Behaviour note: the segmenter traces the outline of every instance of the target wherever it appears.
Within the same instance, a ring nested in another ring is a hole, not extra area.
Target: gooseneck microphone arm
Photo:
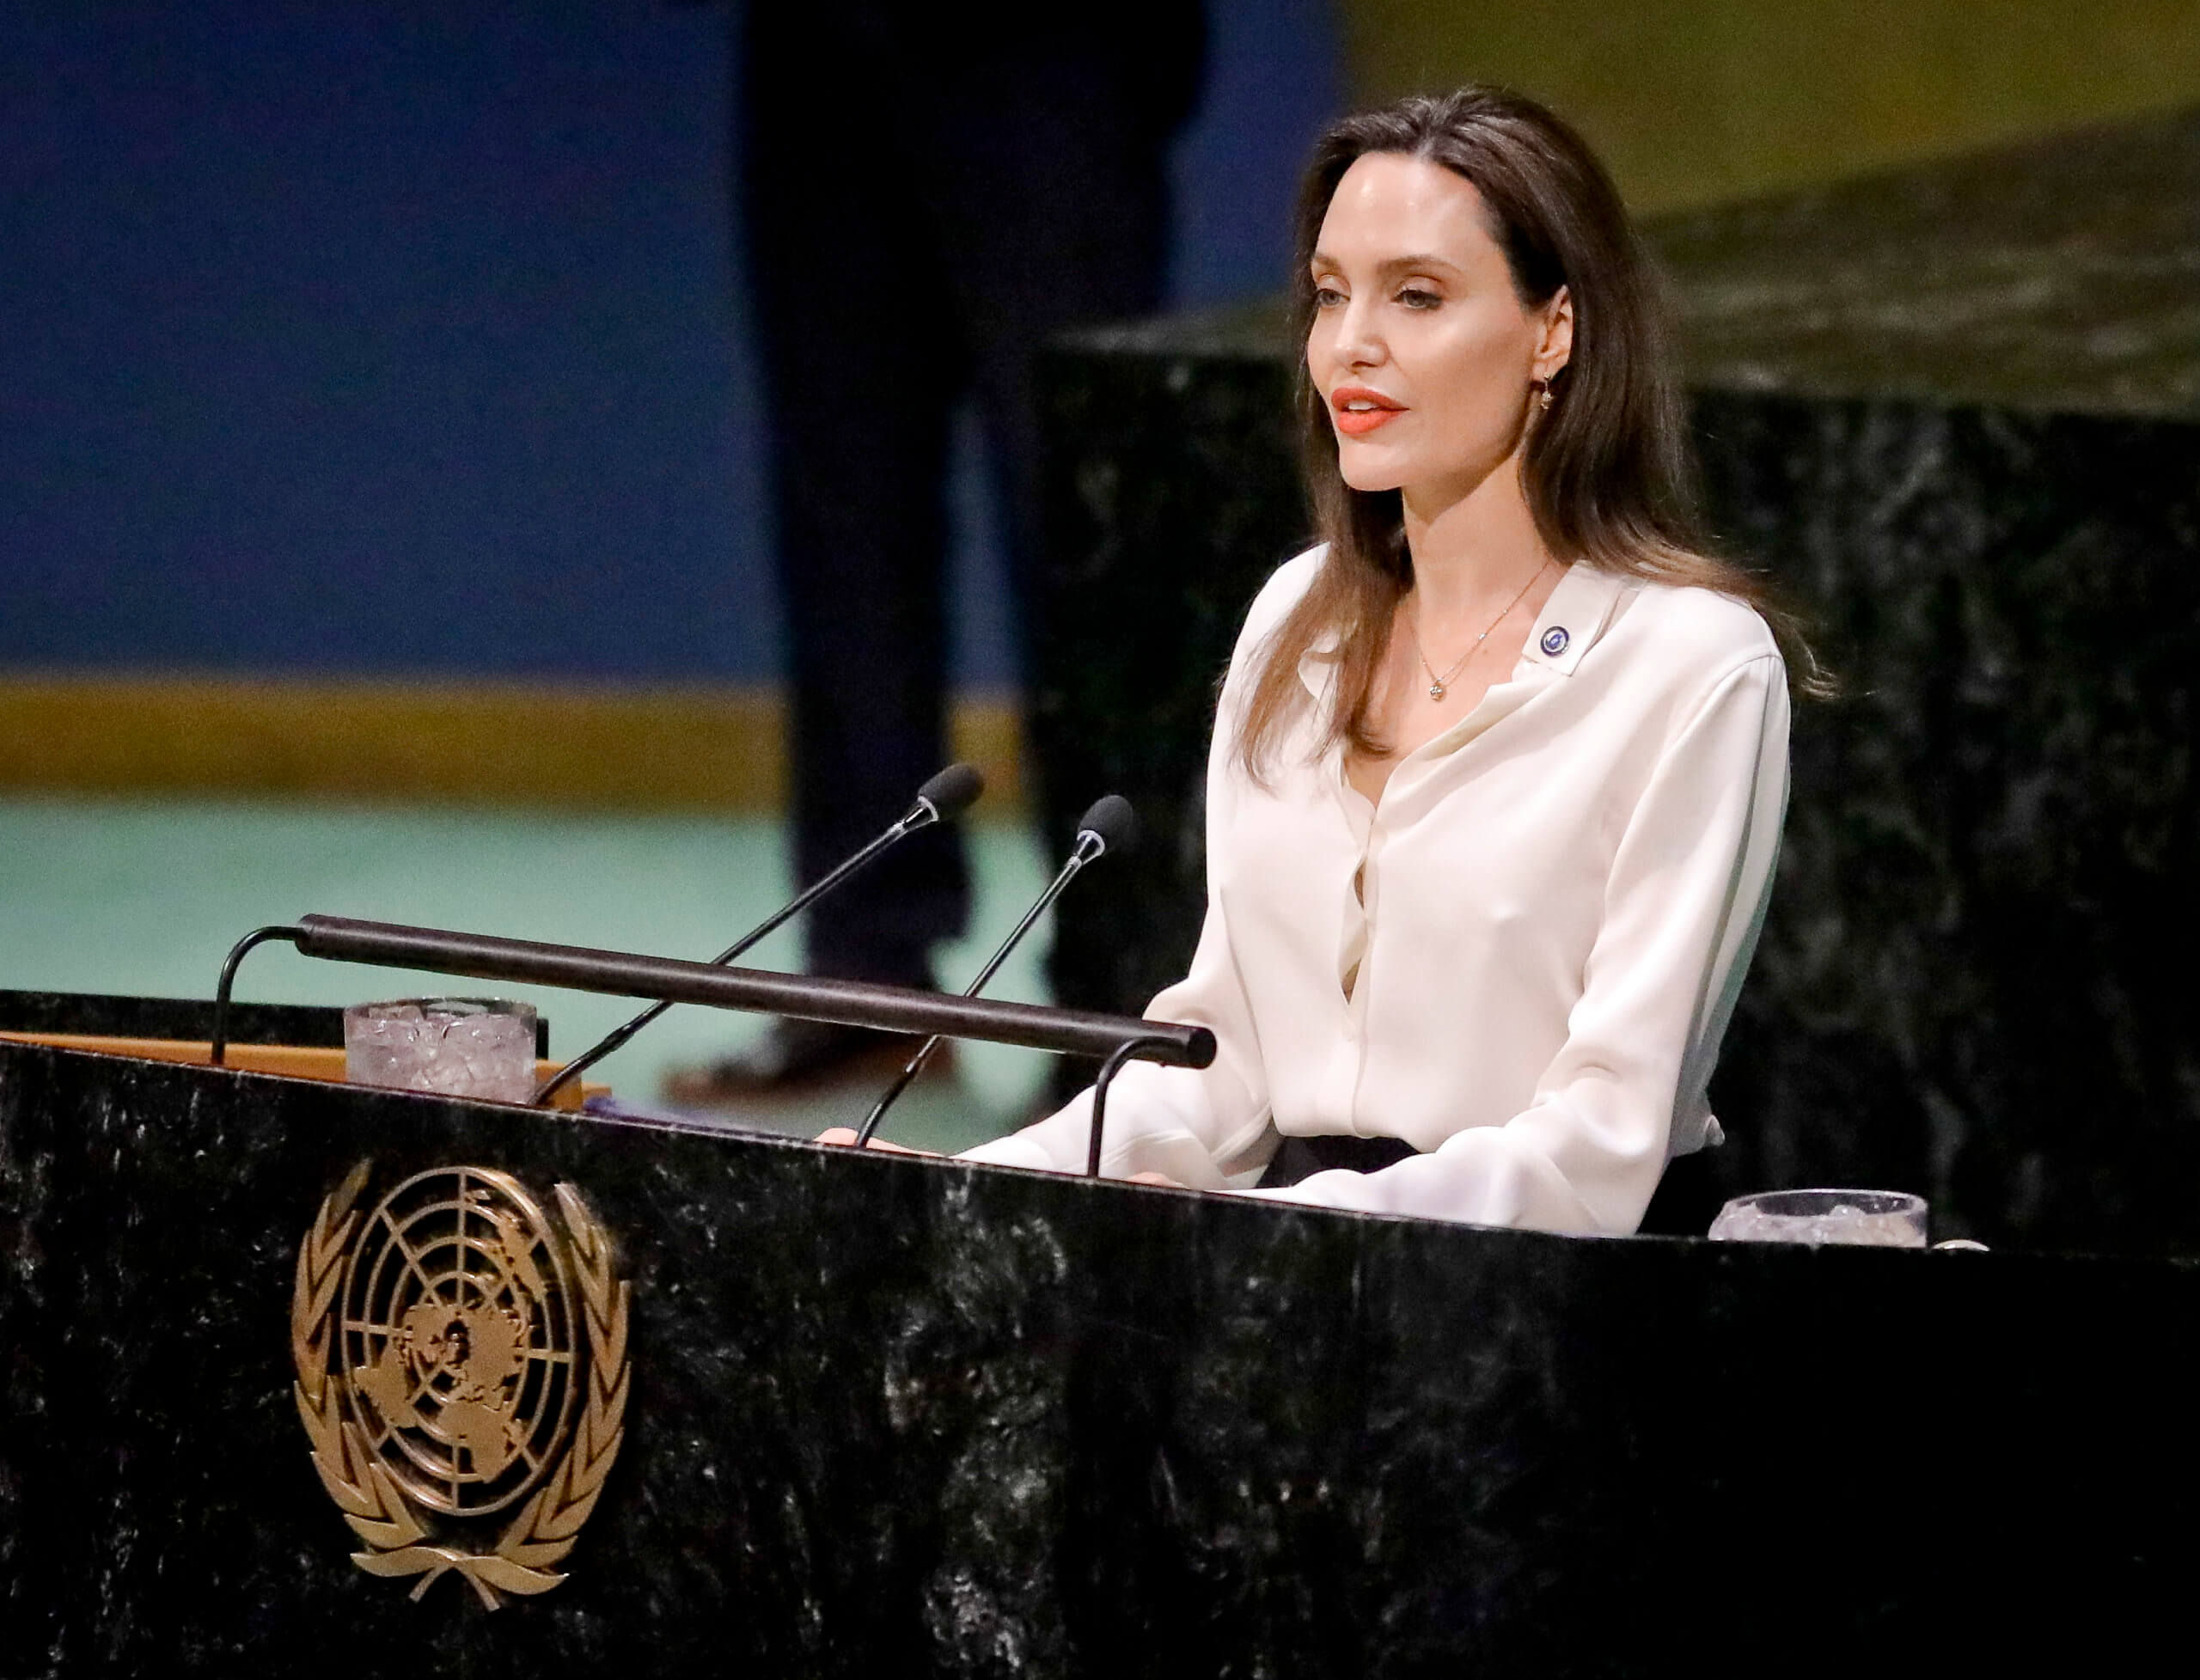
[[[1158,1037],[1127,1039],[1105,1058],[1094,1084],[1088,1133],[1086,1176],[1099,1177],[1103,1144],[1106,1101],[1110,1085],[1125,1064],[1133,1059],[1152,1058],[1166,1043]]]
[[[957,763],[937,773],[920,789],[909,810],[890,827],[713,959],[711,966],[727,966],[798,913],[834,890],[908,835],[961,815],[983,793],[983,777],[973,766]],[[536,1107],[544,1104],[584,1071],[622,1047],[673,1005],[670,999],[651,1005],[612,1031],[544,1082],[530,1099]]]
[[[962,994],[966,998],[976,998],[1038,919],[1084,868],[1111,851],[1126,851],[1135,842],[1136,823],[1130,805],[1119,795],[1108,795],[1091,807],[1081,819],[1072,850],[1061,869]],[[889,1109],[923,1072],[943,1040],[936,1033],[924,1041],[880,1097],[859,1128],[853,1147],[866,1148]]]
[[[212,1014],[209,1060],[211,1066],[225,1066],[229,1021],[235,977],[242,958],[254,947],[272,939],[284,939],[295,944],[305,931],[297,926],[278,925],[260,927],[244,936],[234,945],[225,959],[217,984]]]

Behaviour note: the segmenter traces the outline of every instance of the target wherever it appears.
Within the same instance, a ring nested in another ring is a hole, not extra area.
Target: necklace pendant
[[[1444,698],[1446,692],[1445,686],[1440,681],[1433,681],[1427,691],[1431,700],[1440,702]]]

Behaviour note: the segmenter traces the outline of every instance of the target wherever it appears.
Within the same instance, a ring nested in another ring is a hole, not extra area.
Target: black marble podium
[[[1765,1248],[1655,1239],[1587,1241],[1343,1214],[690,1129],[622,1123],[11,1044],[0,1046],[0,1675],[1291,1675],[1813,1671],[1847,1659],[1886,1672],[1943,1648],[1979,1663],[2080,1638],[2104,1672],[2171,1625],[2192,1579],[2200,1452],[2189,1418],[2200,1268],[2180,1261]],[[352,1566],[356,1542],[310,1465],[290,1352],[294,1268],[321,1201],[364,1159],[382,1182],[459,1164],[506,1171],[543,1197],[573,1184],[609,1234],[632,1291],[625,1442],[555,1590],[490,1610],[451,1578],[421,1595]]]

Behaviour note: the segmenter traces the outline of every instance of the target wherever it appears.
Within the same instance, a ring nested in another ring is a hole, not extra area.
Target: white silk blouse
[[[1623,1234],[1635,1230],[1668,1159],[1718,1140],[1707,1084],[1763,919],[1787,797],[1788,708],[1784,669],[1771,633],[1754,611],[1721,595],[1571,566],[1553,590],[1511,675],[1458,722],[1396,763],[1376,805],[1349,785],[1339,752],[1311,753],[1329,698],[1331,664],[1317,649],[1299,667],[1310,697],[1262,788],[1238,766],[1234,739],[1263,643],[1315,575],[1319,548],[1280,566],[1250,608],[1221,696],[1207,776],[1207,912],[1189,974],[1152,1000],[1148,1018],[1207,1025],[1219,1048],[1205,1071],[1130,1063],[1109,1087],[1102,1171],[1111,1177],[1154,1170],[1189,1186],[1325,1206],[1568,1232]],[[1322,1171],[1284,1189],[1250,1190],[1284,1133],[1403,1139],[1420,1153],[1377,1172]],[[974,1161],[1082,1172],[1087,1157],[1090,1091],[1048,1119],[967,1153]]]

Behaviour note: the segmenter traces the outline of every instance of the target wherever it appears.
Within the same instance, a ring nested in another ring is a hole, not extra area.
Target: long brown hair
[[[1767,617],[1810,688],[1821,679],[1795,625],[1755,575],[1708,553],[1698,515],[1695,464],[1671,361],[1662,298],[1616,187],[1584,140],[1555,114],[1523,95],[1471,85],[1443,97],[1416,96],[1339,121],[1320,137],[1303,180],[1297,213],[1295,315],[1301,354],[1298,394],[1303,463],[1324,557],[1311,586],[1266,641],[1235,748],[1244,768],[1258,781],[1305,698],[1298,667],[1315,645],[1334,633],[1336,685],[1317,748],[1383,753],[1368,717],[1397,602],[1413,583],[1399,491],[1360,492],[1344,483],[1326,400],[1311,379],[1302,351],[1317,310],[1310,265],[1330,201],[1345,172],[1363,155],[1398,154],[1428,161],[1467,179],[1483,199],[1522,307],[1538,309],[1568,287],[1574,313],[1571,358],[1549,384],[1552,401],[1525,437],[1521,467],[1525,496],[1542,541],[1561,560],[1677,584],[1702,586],[1746,602]]]

